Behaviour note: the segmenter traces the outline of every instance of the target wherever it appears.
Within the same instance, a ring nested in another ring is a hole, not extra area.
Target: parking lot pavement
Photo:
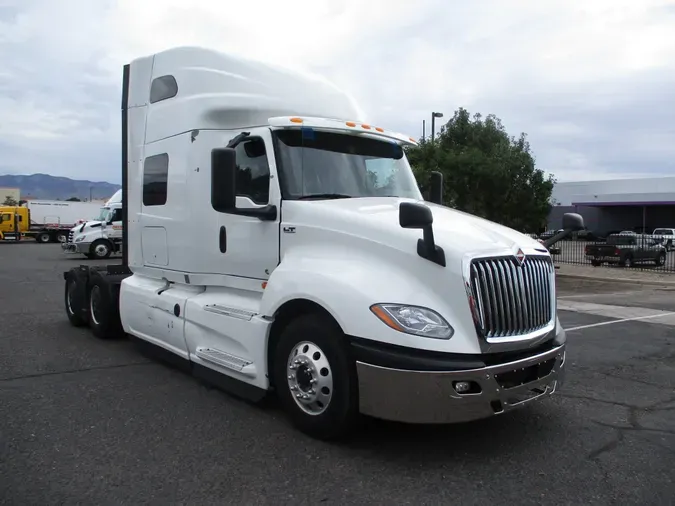
[[[561,322],[568,328],[568,381],[558,395],[542,403],[482,422],[444,427],[415,427],[370,420],[352,442],[328,444],[314,441],[293,430],[276,406],[254,406],[208,387],[171,368],[145,359],[125,340],[110,342],[96,340],[87,330],[70,328],[63,310],[63,269],[86,262],[80,259],[64,259],[57,245],[0,245],[0,504],[147,504],[463,504],[672,504],[675,488],[673,469],[675,444],[675,327],[664,313],[675,312],[673,291],[627,291],[626,285],[558,283]],[[639,306],[638,317],[654,311],[654,318],[624,321]],[[627,308],[624,318],[617,308]]]

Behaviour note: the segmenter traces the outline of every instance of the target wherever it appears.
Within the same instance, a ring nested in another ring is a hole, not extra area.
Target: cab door
[[[3,239],[7,236],[12,236],[14,231],[14,226],[13,213],[4,212],[0,214],[0,232]]]
[[[223,147],[240,132],[233,132],[223,136],[223,132],[213,133],[201,132],[193,144],[192,149],[195,157],[191,164],[195,166],[191,179],[192,189],[190,197],[194,205],[202,208],[200,222],[194,225],[199,234],[200,251],[193,253],[201,259],[195,265],[199,273],[214,273],[266,281],[279,262],[279,245],[280,193],[276,176],[271,133],[266,129],[247,129],[250,134],[235,147],[237,170],[236,181],[237,209],[262,208],[271,203],[277,207],[276,220],[262,220],[256,217],[244,216],[235,212],[217,212],[211,204],[211,150],[215,147]]]
[[[123,231],[123,216],[121,208],[116,208],[112,211],[112,215],[110,219],[110,226],[108,230],[108,237],[112,240],[116,241],[122,239]]]

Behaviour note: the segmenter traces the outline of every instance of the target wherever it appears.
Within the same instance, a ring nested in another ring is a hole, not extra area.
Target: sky
[[[481,115],[496,114],[512,136],[526,132],[538,167],[564,181],[666,175],[675,175],[675,0],[415,0],[298,0],[281,2],[277,0],[190,0],[0,0],[0,174],[48,173],[54,175],[120,183],[120,105],[122,65],[130,60],[178,45],[199,45],[321,74],[351,94],[374,124],[420,138],[424,119],[429,135],[431,111],[443,112],[446,120],[460,107]]]

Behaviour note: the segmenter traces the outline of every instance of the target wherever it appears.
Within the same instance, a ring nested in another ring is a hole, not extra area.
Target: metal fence
[[[633,270],[639,270],[655,272],[675,273],[675,247],[667,246],[658,246],[650,242],[646,246],[638,241],[637,246],[628,251],[624,249],[621,253],[612,251],[612,246],[603,241],[593,241],[569,239],[560,241],[550,248],[554,263],[585,265],[601,268],[611,266]],[[610,253],[605,257],[591,256],[599,251],[593,246],[604,246],[604,253]]]

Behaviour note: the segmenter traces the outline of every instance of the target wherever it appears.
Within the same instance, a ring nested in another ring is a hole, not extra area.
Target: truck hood
[[[429,207],[433,215],[433,229],[436,243],[444,248],[446,253],[456,257],[471,254],[510,252],[522,248],[524,252],[535,250],[540,253],[547,254],[546,249],[536,240],[517,231],[490,221],[456,210],[428,202],[387,197],[375,197],[314,201],[284,201],[283,208],[284,225],[288,219],[299,226],[317,227],[327,231],[342,232],[351,236],[358,236],[410,251],[412,243],[416,249],[416,240],[422,237],[421,230],[402,229],[399,224],[399,206],[401,202],[420,202]]]
[[[101,226],[102,221],[94,220],[90,220],[79,224],[72,228],[71,227],[71,231],[74,231],[76,234],[82,232],[82,233],[93,228],[97,228]]]

